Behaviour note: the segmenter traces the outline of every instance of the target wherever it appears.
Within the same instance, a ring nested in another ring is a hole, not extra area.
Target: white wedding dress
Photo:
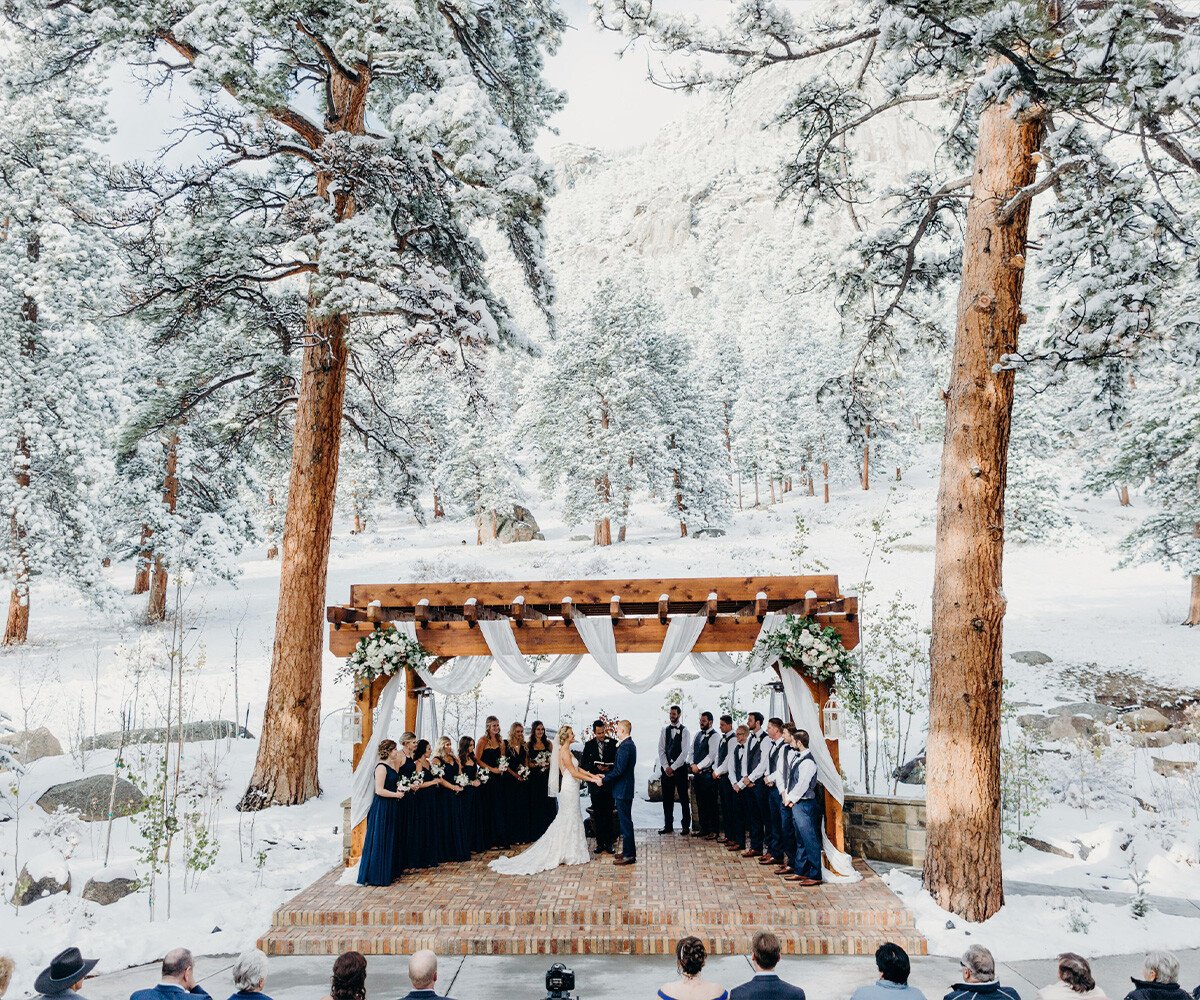
[[[533,874],[553,869],[561,865],[576,865],[588,863],[591,859],[579,802],[580,781],[568,771],[563,771],[558,811],[555,819],[540,839],[520,854],[512,856],[502,856],[490,862],[489,867],[499,874],[512,876]]]

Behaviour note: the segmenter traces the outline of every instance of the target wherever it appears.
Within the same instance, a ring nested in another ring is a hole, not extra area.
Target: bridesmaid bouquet
[[[397,791],[402,792],[408,792],[415,783],[414,779],[404,776],[400,776],[397,780]]]
[[[481,785],[485,785],[491,778],[491,772],[481,769],[480,768],[477,778]]]
[[[440,763],[435,761],[431,763],[431,772],[434,777],[440,778],[444,775],[445,767]]]
[[[508,770],[509,764],[509,758],[506,756],[501,756],[498,760],[497,765],[498,769],[502,771]]]
[[[453,779],[455,784],[465,788],[469,783],[469,778],[467,774],[463,773],[459,773]]]
[[[550,763],[550,755],[549,751],[542,751],[534,755],[533,762],[536,767],[541,768],[548,768]]]
[[[520,765],[516,772],[519,779],[526,780],[530,775],[530,768],[524,765]]]

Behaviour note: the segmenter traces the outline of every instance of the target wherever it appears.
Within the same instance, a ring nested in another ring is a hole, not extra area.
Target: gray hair
[[[995,963],[992,953],[984,946],[977,944],[972,944],[962,956],[961,964],[972,972],[973,977],[977,977],[981,981],[992,981],[995,977]]]
[[[410,957],[408,964],[408,974],[413,987],[417,990],[429,989],[436,980],[437,968],[437,957],[432,950],[424,949],[416,952]]]
[[[244,951],[237,959],[232,970],[233,981],[238,990],[249,992],[257,992],[266,978],[267,972],[267,956],[261,951],[256,948]]]
[[[1174,984],[1178,982],[1180,964],[1178,958],[1172,953],[1164,951],[1151,951],[1146,953],[1143,966],[1146,972],[1155,972],[1156,982]]]
[[[187,948],[176,948],[166,953],[162,962],[161,975],[165,978],[174,978],[180,976],[195,965],[192,953]]]

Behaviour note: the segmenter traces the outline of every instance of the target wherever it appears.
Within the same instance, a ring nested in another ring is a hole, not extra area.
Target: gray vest
[[[734,742],[735,738],[732,732],[727,734],[723,734],[718,746],[717,759],[717,764],[723,764],[728,756],[730,744]]]
[[[711,729],[698,733],[694,739],[693,754],[693,762],[697,763],[707,757],[712,736],[714,735],[714,731]]]
[[[682,728],[675,728],[668,726],[666,729],[667,736],[665,741],[666,755],[668,763],[672,763],[678,759],[682,751]]]
[[[748,737],[747,744],[748,749],[747,756],[747,769],[748,773],[756,769],[761,759],[761,748],[763,737],[756,739],[753,735]]]
[[[816,787],[818,783],[816,770],[813,775],[806,788],[800,791],[799,799],[804,800],[812,799],[816,797]],[[788,785],[791,786],[795,779],[801,762],[807,758],[813,757],[809,751],[803,751],[792,764],[790,769]]]

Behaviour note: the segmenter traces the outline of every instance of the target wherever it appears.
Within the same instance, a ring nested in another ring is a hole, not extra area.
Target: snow
[[[32,881],[41,881],[47,879],[51,879],[58,884],[65,885],[69,877],[69,872],[67,862],[60,853],[54,850],[46,850],[32,857],[25,863],[24,867]]]

